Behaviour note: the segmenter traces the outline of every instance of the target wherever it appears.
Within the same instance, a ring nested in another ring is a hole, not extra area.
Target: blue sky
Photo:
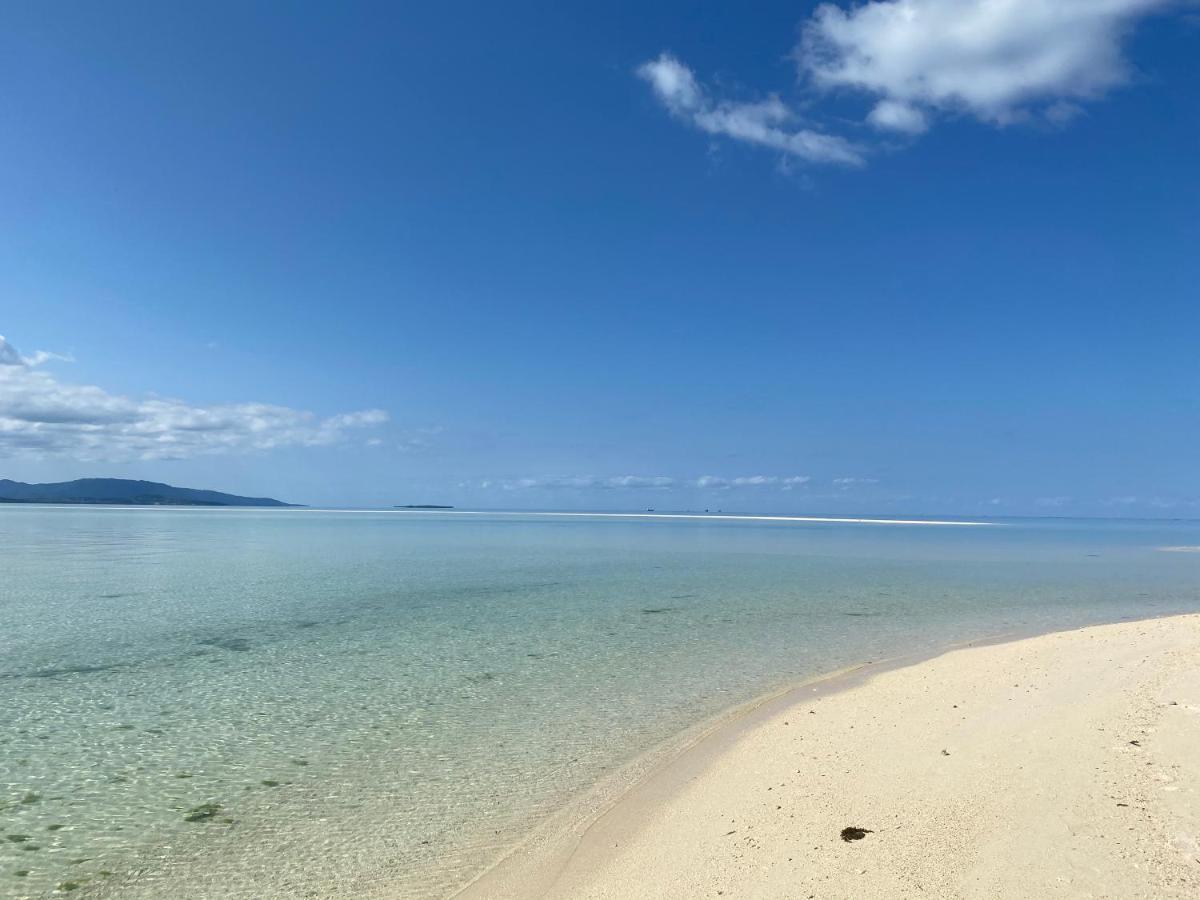
[[[1200,516],[1197,336],[1200,332],[1200,12],[1194,4],[1123,0],[991,4],[909,0],[814,12],[814,4],[603,4],[199,4],[22,4],[8,9],[0,35],[0,436],[0,475],[29,481],[116,474],[323,504],[451,503],[474,507],[713,508],[771,511]]]

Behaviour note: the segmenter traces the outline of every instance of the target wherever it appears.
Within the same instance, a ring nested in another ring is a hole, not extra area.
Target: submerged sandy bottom
[[[1200,895],[1200,615],[1083,628],[1009,643],[960,649],[905,668],[828,681],[798,689],[708,737],[651,775],[590,824],[533,839],[466,891],[465,898],[753,897],[757,898],[1046,897],[1194,898]],[[847,827],[865,830],[860,840],[842,840]]]
[[[27,900],[64,893],[83,898],[230,900],[301,898],[425,898],[452,895],[535,829],[550,834],[563,821],[589,821],[706,731],[738,717],[733,706],[859,661],[932,653],[971,636],[1040,632],[1197,609],[1197,555],[1159,552],[1158,547],[1197,545],[1200,523],[1012,522],[971,529],[769,521],[360,513],[20,508],[0,510],[4,578],[0,611],[0,898]]]

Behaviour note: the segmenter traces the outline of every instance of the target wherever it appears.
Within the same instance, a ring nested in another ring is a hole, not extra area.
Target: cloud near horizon
[[[374,408],[321,418],[309,412],[271,404],[251,402],[196,407],[181,400],[152,397],[140,400],[110,393],[97,386],[66,383],[40,368],[44,362],[65,357],[39,352],[26,357],[0,335],[0,456],[27,455],[70,456],[81,460],[172,459],[223,453],[261,451],[292,446],[327,446],[342,442],[350,431],[382,425],[389,419],[386,412]]]
[[[1096,100],[1130,80],[1133,69],[1121,45],[1139,19],[1180,4],[1175,0],[874,0],[850,7],[824,2],[801,27],[801,38],[793,51],[805,106],[815,105],[835,92],[859,94],[871,105],[862,122],[874,131],[914,137],[930,129],[940,117],[963,114],[996,126],[1040,118],[1061,126],[1083,113],[1082,103]],[[798,116],[774,94],[757,103],[738,103],[711,98],[688,67],[668,52],[637,68],[670,113],[709,133],[769,147],[814,163],[861,163],[871,147],[814,129],[786,128]]]
[[[615,476],[571,476],[529,477],[514,479],[490,479],[479,482],[477,486],[485,489],[498,488],[511,491],[526,490],[598,489],[605,490],[670,490],[684,488],[725,491],[737,488],[762,488],[773,487],[786,491],[802,488],[812,481],[811,476],[779,476],[757,475],[729,477],[706,475],[695,478],[684,478],[660,475],[653,476],[619,475]],[[465,487],[476,486],[469,482],[460,486]]]
[[[586,476],[567,476],[529,477],[507,480],[487,480],[480,482],[479,486],[486,489],[496,487],[506,490],[607,489],[669,489],[678,486],[678,480],[667,476],[647,476],[621,475],[608,477]]]
[[[694,483],[696,487],[703,488],[726,490],[745,487],[766,487],[775,486],[787,491],[794,490],[808,485],[812,480],[810,476],[768,476],[760,475],[725,478],[710,475],[706,475],[697,479]]]
[[[869,477],[837,477],[832,480],[833,487],[840,489],[847,489],[851,487],[877,484],[880,479]]]

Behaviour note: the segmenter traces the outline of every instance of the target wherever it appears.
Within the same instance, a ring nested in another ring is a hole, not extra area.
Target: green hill
[[[60,483],[29,484],[0,478],[0,502],[21,503],[144,505],[278,507],[296,506],[275,499],[245,497],[214,491],[177,487],[162,483],[136,480],[104,478],[86,478]]]

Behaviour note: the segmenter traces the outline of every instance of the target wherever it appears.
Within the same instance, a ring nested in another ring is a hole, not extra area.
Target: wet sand
[[[538,834],[461,894],[464,898],[911,898],[1022,898],[1037,897],[1192,898],[1200,896],[1200,615],[1188,615],[1086,628],[999,644],[967,647],[900,668],[870,667],[790,691],[711,733],[642,780],[598,817]]]

